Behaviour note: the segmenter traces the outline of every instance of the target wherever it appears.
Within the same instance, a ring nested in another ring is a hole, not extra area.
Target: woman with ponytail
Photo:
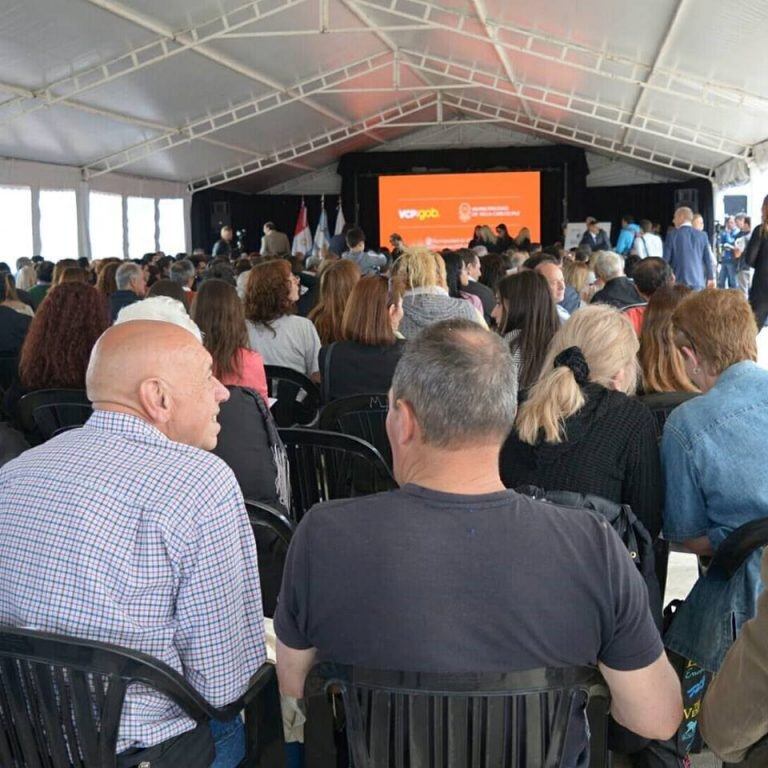
[[[654,418],[646,407],[633,398],[638,378],[637,356],[639,344],[631,324],[618,310],[606,305],[592,305],[579,310],[555,334],[543,363],[542,374],[530,390],[527,401],[521,406],[514,428],[501,453],[501,476],[508,489],[531,484],[547,491],[569,491],[600,496],[611,501],[629,505],[654,539],[661,528],[662,482]]]

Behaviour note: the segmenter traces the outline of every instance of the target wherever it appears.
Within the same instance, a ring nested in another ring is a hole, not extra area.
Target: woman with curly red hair
[[[53,287],[40,305],[32,322],[21,350],[19,366],[19,380],[22,388],[26,391],[49,388],[85,389],[85,374],[92,348],[98,338],[110,326],[106,302],[103,295],[96,288],[80,282],[67,282]]]
[[[321,345],[316,328],[310,320],[293,314],[299,295],[299,280],[292,272],[290,263],[282,258],[260,264],[251,269],[246,287],[245,306],[250,347],[261,355],[265,364],[291,368],[319,382],[318,354]]]

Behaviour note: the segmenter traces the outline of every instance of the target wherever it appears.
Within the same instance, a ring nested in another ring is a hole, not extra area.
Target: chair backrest
[[[680,392],[678,393],[654,393],[638,396],[637,400],[647,406],[651,411],[656,421],[657,432],[657,436],[660,440],[667,419],[673,410],[681,404],[699,395],[696,393]]]
[[[281,497],[285,499],[286,509],[288,501],[287,487],[288,483],[287,470],[281,472],[277,464],[282,464],[281,447],[274,420],[258,393],[245,387],[229,386],[230,398],[221,404],[218,419],[221,427],[216,446],[212,452],[221,458],[233,470],[245,498],[261,501],[274,506],[282,505]]]
[[[0,353],[0,390],[7,390],[13,383],[16,379],[18,374],[18,354],[14,353]]]
[[[273,618],[281,585],[283,572],[288,549],[295,527],[294,523],[276,507],[261,502],[245,499],[245,505],[257,545],[259,576],[264,616]]]
[[[47,440],[63,431],[83,425],[92,414],[92,407],[85,390],[67,389],[49,389],[33,391],[23,396],[19,401],[17,407],[18,420],[24,433],[34,442],[41,442]]]
[[[35,766],[50,768],[103,768],[116,765],[115,751],[126,688],[130,683],[141,682],[168,696],[198,723],[217,714],[176,671],[147,655],[104,643],[0,626],[0,764],[5,768],[31,768]]]
[[[316,419],[320,406],[320,390],[308,377],[293,369],[277,366],[265,366],[269,396],[278,400],[272,407],[271,411],[279,427],[305,426],[312,423]]]
[[[290,466],[292,501],[292,515],[297,522],[315,504],[319,502],[365,495],[390,490],[397,487],[389,468],[379,452],[371,445],[360,438],[329,431],[303,429],[280,429],[279,433],[286,449]]]
[[[583,714],[590,698],[602,698],[605,706],[592,709],[591,731],[604,730],[607,722],[608,694],[597,669],[576,667],[531,670],[507,673],[449,674],[381,671],[324,663],[312,669],[305,688],[307,697],[323,692],[340,694],[344,707],[351,768],[388,768],[392,766],[440,766],[444,768],[557,768],[565,763],[568,732]],[[605,754],[591,761],[590,766],[605,765]]]
[[[386,431],[386,419],[388,411],[388,398],[386,394],[367,394],[343,398],[330,402],[321,410],[317,428],[323,430],[334,431],[361,438],[375,447],[391,468],[392,464],[391,449]]]

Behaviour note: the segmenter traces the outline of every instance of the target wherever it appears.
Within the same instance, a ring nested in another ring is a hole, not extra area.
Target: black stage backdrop
[[[671,222],[675,206],[675,193],[680,190],[697,190],[699,210],[703,213],[708,231],[713,225],[713,195],[711,183],[703,178],[683,182],[604,187],[586,187],[588,169],[584,150],[566,146],[541,147],[477,148],[473,149],[352,153],[341,158],[337,169],[342,178],[342,198],[345,217],[348,222],[358,222],[366,233],[369,246],[379,246],[378,179],[379,175],[436,172],[471,172],[517,170],[541,170],[541,211],[542,241],[545,245],[562,238],[562,224],[566,218],[572,222],[582,221],[590,215],[604,221],[611,221],[614,242],[622,215],[627,214],[661,223],[663,233]],[[228,204],[229,222],[236,229],[247,229],[246,246],[249,250],[258,250],[264,222],[272,221],[292,239],[302,197],[307,205],[310,226],[314,234],[319,218],[321,195],[248,195],[216,189],[210,189],[193,194],[191,217],[193,246],[210,251],[218,236],[220,215],[216,214],[215,203]],[[324,195],[331,234],[335,224],[338,195]],[[492,227],[500,222],[488,222]]]
[[[342,196],[345,214],[349,220],[358,220],[372,243],[378,241],[379,225],[378,200],[378,176],[383,175],[435,172],[446,173],[534,170],[541,170],[541,225],[543,242],[550,243],[560,238],[564,219],[564,194],[566,187],[570,213],[570,200],[584,189],[588,169],[583,149],[564,146],[536,147],[471,148],[463,149],[351,153],[341,158],[337,171],[342,178]],[[471,240],[473,227],[469,226],[466,239]],[[484,222],[494,228],[500,222]]]

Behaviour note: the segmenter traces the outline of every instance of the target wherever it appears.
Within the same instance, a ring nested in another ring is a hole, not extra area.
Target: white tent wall
[[[0,187],[27,187],[31,189],[33,253],[39,253],[41,245],[39,196],[41,190],[71,190],[76,193],[77,211],[78,254],[91,259],[89,223],[89,193],[98,192],[122,196],[124,215],[123,214],[122,251],[118,255],[128,258],[127,222],[125,213],[127,197],[150,198],[155,201],[156,221],[155,244],[159,248],[157,227],[158,203],[164,199],[182,199],[184,207],[184,225],[186,252],[191,251],[190,211],[191,195],[183,183],[153,179],[147,179],[118,174],[108,174],[84,182],[80,168],[7,158],[0,158]]]

